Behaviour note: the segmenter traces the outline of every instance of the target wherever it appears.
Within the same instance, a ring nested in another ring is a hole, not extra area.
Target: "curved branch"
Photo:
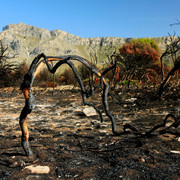
[[[31,65],[27,74],[25,74],[23,83],[21,85],[21,89],[25,97],[26,102],[24,107],[21,112],[20,119],[20,125],[22,133],[22,138],[21,140],[22,146],[27,156],[32,155],[32,151],[29,144],[28,140],[29,138],[29,134],[26,121],[27,120],[27,116],[31,113],[35,106],[35,100],[31,90],[32,85],[35,78],[35,77],[43,64],[47,65],[49,71],[53,74],[54,74],[59,67],[64,63],[68,64],[73,71],[77,79],[81,89],[82,98],[85,105],[93,106],[99,114],[102,122],[104,120],[100,111],[96,106],[91,103],[86,101],[87,96],[89,95],[84,87],[83,83],[75,67],[71,61],[69,60],[76,60],[82,63],[83,64],[94,73],[101,78],[104,85],[103,102],[107,116],[109,116],[112,122],[113,126],[113,132],[116,132],[116,125],[113,116],[110,114],[108,106],[107,98],[109,86],[106,80],[99,71],[92,66],[87,60],[78,56],[60,56],[56,57],[48,56],[47,57],[43,54],[39,54],[33,61]],[[48,63],[51,61],[59,61],[55,64],[54,68],[51,64]],[[43,58],[43,60],[39,59]]]
[[[156,130],[160,128],[164,128],[163,127],[165,128],[161,130],[157,133],[160,134],[165,134],[169,128],[170,129],[172,127],[173,127],[177,128],[180,124],[180,120],[177,120],[175,116],[171,114],[168,114],[165,118],[163,124],[158,125],[154,127],[143,135],[148,136],[150,135]],[[170,118],[171,116],[174,120],[174,122],[170,125],[166,127],[167,122],[168,118]]]
[[[159,89],[159,92],[158,93],[160,97],[161,97],[161,96],[163,92],[164,88],[170,80],[172,76],[173,76],[176,71],[180,69],[180,62],[179,60],[171,71],[170,71],[165,79],[161,85]]]
[[[46,65],[51,73],[54,74],[59,67],[64,63],[68,64],[74,73],[81,89],[81,93],[84,105],[88,105],[94,107],[99,114],[102,122],[103,120],[102,114],[101,112],[93,103],[89,102],[86,101],[87,97],[92,94],[87,93],[81,78],[78,73],[74,65],[71,61],[76,60],[82,63],[83,64],[101,79],[102,89],[103,87],[102,101],[105,113],[109,118],[111,120],[112,128],[112,132],[116,135],[121,135],[125,133],[126,133],[126,129],[129,129],[133,131],[136,135],[147,136],[151,134],[153,132],[161,127],[165,127],[167,120],[170,116],[170,115],[166,117],[163,124],[161,125],[156,126],[151,130],[145,133],[139,133],[138,129],[129,124],[125,124],[124,127],[124,132],[118,132],[115,119],[109,110],[108,97],[109,85],[107,81],[104,77],[103,75],[110,70],[113,66],[107,70],[102,73],[93,67],[89,62],[89,61],[81,57],[77,56],[57,56],[59,57],[47,56],[47,58],[44,54],[40,54],[33,60],[28,72],[25,74],[23,83],[21,85],[21,89],[24,95],[25,99],[25,105],[21,112],[20,117],[20,121],[19,121],[22,133],[21,142],[23,148],[27,156],[29,156],[33,154],[29,142],[29,134],[27,124],[27,120],[28,114],[30,114],[35,107],[35,99],[31,91],[31,88],[34,80],[37,74],[43,65],[46,64]],[[171,126],[170,126],[160,131],[159,130],[159,134],[165,133],[170,127],[178,127],[180,123],[180,121],[177,121],[174,117],[175,121]],[[57,61],[57,62],[53,67],[53,64],[48,63],[53,61]],[[43,60],[40,59],[43,58]]]

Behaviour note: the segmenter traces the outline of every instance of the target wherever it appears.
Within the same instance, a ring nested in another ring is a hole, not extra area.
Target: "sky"
[[[17,24],[21,22],[30,25],[49,30],[59,29],[78,36],[87,38],[92,37],[120,37],[124,38],[133,37],[137,38],[144,37],[161,37],[175,34],[180,36],[180,25],[169,26],[170,24],[177,23],[180,19],[180,0],[0,0],[0,33],[3,27],[9,24]]]

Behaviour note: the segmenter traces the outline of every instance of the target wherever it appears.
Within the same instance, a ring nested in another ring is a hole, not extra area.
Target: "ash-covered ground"
[[[52,89],[45,89],[36,87],[32,89],[36,99],[36,107],[28,117],[28,125],[30,133],[30,143],[34,153],[33,157],[26,157],[20,143],[21,139],[21,132],[19,124],[19,116],[24,105],[25,101],[21,91],[17,88],[0,88],[0,95],[0,179],[88,179],[100,180],[105,179],[134,179],[164,179],[180,179],[180,127],[170,129],[171,133],[167,133],[162,135],[156,135],[148,137],[139,137],[131,133],[120,136],[116,136],[112,133],[110,120],[103,113],[104,121],[102,124],[98,115],[88,117],[83,113],[83,109],[87,107],[82,104],[81,94],[78,88],[74,89],[70,86],[61,86],[56,88],[52,97]],[[116,119],[118,130],[123,131],[123,123],[130,123],[142,132],[152,129],[155,125],[162,124],[167,114],[171,113],[178,118],[180,117],[180,87],[168,88],[161,100],[157,95],[157,88],[149,87],[142,88],[120,89],[110,91],[109,98],[110,111]],[[48,174],[32,173],[23,169],[30,165],[38,166],[38,165],[50,167],[50,171]],[[93,102],[102,109],[101,97],[101,93],[96,93],[89,101]],[[169,118],[168,123],[172,123],[173,119]]]

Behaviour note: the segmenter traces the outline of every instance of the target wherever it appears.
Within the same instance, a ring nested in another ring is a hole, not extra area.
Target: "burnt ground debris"
[[[15,88],[6,88],[0,89],[0,117],[1,121],[0,140],[0,179],[98,179],[180,179],[180,128],[171,129],[171,133],[143,138],[131,134],[127,134],[120,136],[114,136],[111,131],[111,123],[108,118],[104,118],[104,122],[100,123],[99,116],[87,117],[82,113],[83,106],[79,89],[71,89],[64,90],[56,88],[53,96],[48,96],[52,94],[52,89],[35,88],[32,89],[36,99],[36,107],[27,120],[30,131],[30,143],[34,153],[33,157],[26,157],[20,143],[21,135],[19,124],[19,115],[24,103],[24,98],[19,90]],[[173,87],[166,92],[161,100],[157,98],[157,88],[143,87],[139,89],[133,88],[126,90],[118,89],[110,92],[109,100],[110,110],[116,119],[118,128],[122,128],[122,123],[130,123],[142,131],[146,131],[150,129],[154,126],[162,122],[167,114],[171,113],[178,117],[180,112],[180,94],[179,87]],[[51,169],[50,173],[45,175],[33,174],[21,170],[26,166],[31,164],[46,165]],[[99,94],[95,94],[92,99],[95,103],[100,104],[101,98]]]

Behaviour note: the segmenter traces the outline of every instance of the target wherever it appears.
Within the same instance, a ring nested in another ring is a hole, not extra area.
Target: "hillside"
[[[97,48],[112,45],[116,47],[120,47],[124,43],[132,39],[132,38],[108,37],[89,38],[85,38],[73,35],[61,30],[56,30],[48,31],[48,30],[21,23],[17,24],[10,24],[4,27],[2,32],[0,34],[0,38],[5,46],[9,46],[9,54],[12,55],[16,54],[16,60],[20,61],[25,60],[28,62],[32,60],[36,55],[43,52],[47,55],[57,55],[55,56],[61,55],[74,54],[82,56],[89,59],[89,54],[91,50],[90,46]],[[160,38],[155,38],[159,44],[162,49],[165,47],[165,43],[168,39],[168,37],[158,37]]]

